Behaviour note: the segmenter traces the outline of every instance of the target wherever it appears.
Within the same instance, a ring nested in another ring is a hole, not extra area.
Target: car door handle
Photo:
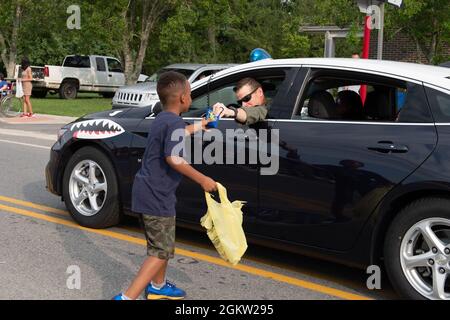
[[[409,148],[405,145],[397,145],[390,141],[379,141],[376,146],[369,146],[368,149],[372,151],[374,151],[382,153],[405,153],[409,151]]]
[[[110,77],[110,78],[114,76],[110,74],[107,76]]]

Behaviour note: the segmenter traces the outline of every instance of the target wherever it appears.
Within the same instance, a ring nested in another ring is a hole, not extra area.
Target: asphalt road
[[[143,236],[138,227],[137,221],[130,219],[120,226],[105,230],[91,230],[80,227],[71,219],[60,199],[45,190],[44,168],[49,158],[50,148],[56,138],[56,133],[61,124],[56,121],[36,121],[31,124],[4,122],[0,123],[0,164],[1,168],[0,193],[0,299],[76,299],[109,299],[119,292],[126,289],[145,257],[145,244]],[[367,290],[366,281],[369,276],[365,271],[275,250],[250,245],[249,249],[239,265],[233,268],[222,261],[207,238],[206,234],[179,229],[177,233],[176,256],[169,264],[168,278],[187,291],[187,299],[198,300],[214,299],[223,300],[318,300],[355,299],[397,299],[386,278],[382,276],[382,290]],[[69,119],[58,119],[62,122]]]

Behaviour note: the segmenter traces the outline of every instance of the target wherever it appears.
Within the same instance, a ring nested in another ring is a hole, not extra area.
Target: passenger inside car
[[[407,90],[399,83],[398,85],[389,83],[385,85],[378,83],[372,83],[365,81],[358,81],[354,79],[346,79],[327,77],[320,77],[312,79],[307,87],[307,93],[305,98],[301,100],[300,105],[293,119],[306,120],[370,121],[391,122],[398,121],[398,114],[402,106],[399,101],[397,92],[401,92],[405,100]],[[356,85],[363,85],[367,86],[367,94],[364,105],[360,94],[352,90],[342,90],[342,88],[350,87]]]
[[[328,92],[323,90],[316,92],[309,98],[307,108],[308,116],[312,118],[327,119],[337,119],[336,105],[335,101],[332,95]]]
[[[364,115],[366,120],[375,121],[387,121],[391,120],[392,116],[389,106],[390,102],[389,101],[389,93],[385,91],[377,90],[368,93],[367,95],[366,102],[364,106]]]
[[[337,94],[336,101],[336,110],[339,119],[344,120],[363,120],[363,106],[361,98],[359,94],[352,90],[344,90],[346,91],[341,91]]]

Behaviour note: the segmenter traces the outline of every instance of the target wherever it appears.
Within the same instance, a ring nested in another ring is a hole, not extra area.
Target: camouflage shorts
[[[147,255],[159,258],[159,259],[168,260],[174,258],[175,244],[175,217],[168,217],[154,216],[142,214],[141,218],[147,242]]]

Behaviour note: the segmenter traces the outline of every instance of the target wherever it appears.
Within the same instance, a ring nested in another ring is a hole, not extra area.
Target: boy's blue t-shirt
[[[132,210],[137,213],[159,216],[170,217],[176,215],[175,204],[176,206],[176,190],[182,178],[182,175],[170,167],[165,158],[169,156],[183,156],[184,144],[184,134],[185,124],[182,118],[171,112],[162,111],[155,119],[152,123],[149,133],[146,149],[142,161],[142,166],[135,177],[132,193]],[[171,136],[175,132],[174,138]]]

